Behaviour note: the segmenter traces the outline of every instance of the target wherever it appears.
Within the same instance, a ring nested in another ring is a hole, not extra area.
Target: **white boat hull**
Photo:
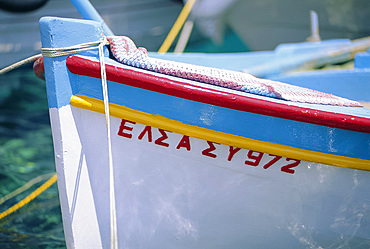
[[[184,135],[162,131],[156,128],[111,117],[111,125],[119,246],[121,248],[193,248],[272,248],[321,248],[331,246],[368,244],[370,236],[366,227],[361,226],[362,221],[369,219],[369,172],[301,161],[296,167],[281,169],[297,160],[289,161],[285,158],[281,158],[266,169],[262,168],[276,157],[264,153],[259,163],[255,166],[261,153],[241,149],[237,151],[235,147],[217,144],[194,138],[184,139]],[[50,109],[56,157],[58,180],[67,244],[69,248],[108,248],[110,243],[108,153],[105,118],[103,114],[68,106]]]

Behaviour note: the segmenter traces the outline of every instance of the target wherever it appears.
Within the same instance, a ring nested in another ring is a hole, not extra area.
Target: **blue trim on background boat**
[[[265,63],[272,60],[276,58],[276,55],[274,51],[260,51],[256,52],[234,53],[213,53],[215,54],[207,53],[185,53],[181,54],[171,53],[159,53],[149,52],[149,56],[156,58],[175,61],[192,64],[230,70],[237,71],[242,71],[250,67],[261,64]]]
[[[339,70],[330,70],[314,71],[298,73],[294,73],[279,75],[270,78],[274,80],[282,81],[299,86],[305,87],[333,94],[338,96],[347,98],[352,99],[358,101],[370,101],[370,73],[363,70],[346,70],[343,69]],[[332,87],[335,83],[336,87]]]
[[[352,99],[358,101],[370,102],[370,51],[356,54],[354,62],[354,69],[321,70],[302,72],[290,73],[272,76],[271,79],[286,82],[292,84],[317,90],[333,94],[339,96]]]
[[[237,71],[244,71],[259,77],[271,78],[289,71],[298,69],[321,55],[323,56],[323,58],[319,58],[317,62],[322,64],[329,63],[334,60],[344,60],[348,59],[348,54],[341,54],[331,58],[328,54],[328,51],[335,51],[344,47],[350,47],[352,44],[350,39],[334,39],[317,42],[311,42],[291,43],[281,44],[271,51],[261,51],[241,53],[227,53],[217,54],[195,53],[182,53],[184,54],[169,53],[163,54],[159,53],[149,53],[150,56],[157,58],[193,64],[232,70]]]

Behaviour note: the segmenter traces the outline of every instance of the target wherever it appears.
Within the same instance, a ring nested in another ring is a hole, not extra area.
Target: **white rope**
[[[55,57],[73,54],[89,50],[95,49],[98,48],[94,46],[102,44],[104,45],[108,44],[108,42],[105,38],[103,41],[97,41],[79,44],[73,46],[58,48],[41,48],[42,55],[45,57]]]
[[[101,74],[103,94],[105,113],[107,130],[108,143],[109,171],[110,195],[110,215],[111,237],[111,249],[117,249],[118,247],[117,228],[115,198],[114,182],[113,161],[111,142],[110,116],[109,111],[109,104],[107,84],[104,58],[103,49],[104,44],[102,42],[99,46],[99,58],[100,62]]]
[[[27,64],[36,60],[42,56],[47,57],[56,57],[66,55],[68,55],[89,50],[96,49],[95,45],[100,45],[98,44],[104,43],[103,45],[109,44],[107,40],[103,40],[105,41],[97,41],[85,43],[80,44],[68,47],[60,48],[42,48],[41,50],[42,54],[37,54],[22,60],[4,68],[0,70],[0,75],[4,74],[21,66]]]
[[[114,182],[113,159],[112,151],[111,138],[110,117],[109,108],[108,89],[107,84],[105,64],[104,57],[104,53],[103,49],[104,45],[109,44],[105,37],[103,41],[98,41],[80,44],[73,46],[61,48],[42,48],[42,55],[46,57],[53,57],[62,56],[98,48],[99,52],[99,57],[101,73],[103,96],[106,122],[108,143],[109,174],[110,200],[110,221],[111,243],[111,249],[118,249],[118,240],[117,229],[116,210],[115,197]],[[95,46],[98,45],[98,47]]]
[[[32,56],[15,63],[8,66],[0,70],[0,75],[5,74],[5,73],[15,69],[23,65],[27,64],[36,60],[42,56],[42,54],[37,54]]]

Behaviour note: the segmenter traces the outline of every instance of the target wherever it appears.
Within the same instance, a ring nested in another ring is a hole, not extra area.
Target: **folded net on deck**
[[[111,36],[106,38],[109,42],[111,51],[116,60],[126,65],[144,69],[162,74],[174,76],[181,78],[218,86],[226,88],[264,96],[296,102],[320,104],[343,106],[362,106],[359,102],[350,100],[330,94],[321,92],[276,81],[265,79],[261,79],[247,73],[195,65],[165,60],[149,57],[146,49],[141,47],[137,48],[133,41],[129,38],[124,36]]]

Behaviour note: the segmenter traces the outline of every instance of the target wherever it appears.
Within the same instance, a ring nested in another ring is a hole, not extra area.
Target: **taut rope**
[[[104,40],[91,42],[80,44],[74,46],[58,48],[42,48],[42,55],[46,57],[56,57],[61,56],[68,55],[81,52],[98,48],[101,73],[102,87],[104,103],[106,123],[107,130],[108,148],[109,171],[110,201],[110,220],[111,242],[111,249],[117,249],[118,247],[117,223],[116,218],[116,208],[115,201],[114,180],[113,157],[112,151],[111,140],[109,109],[109,103],[107,83],[106,72],[104,58],[104,53],[103,49],[104,45],[109,44],[104,37]]]

